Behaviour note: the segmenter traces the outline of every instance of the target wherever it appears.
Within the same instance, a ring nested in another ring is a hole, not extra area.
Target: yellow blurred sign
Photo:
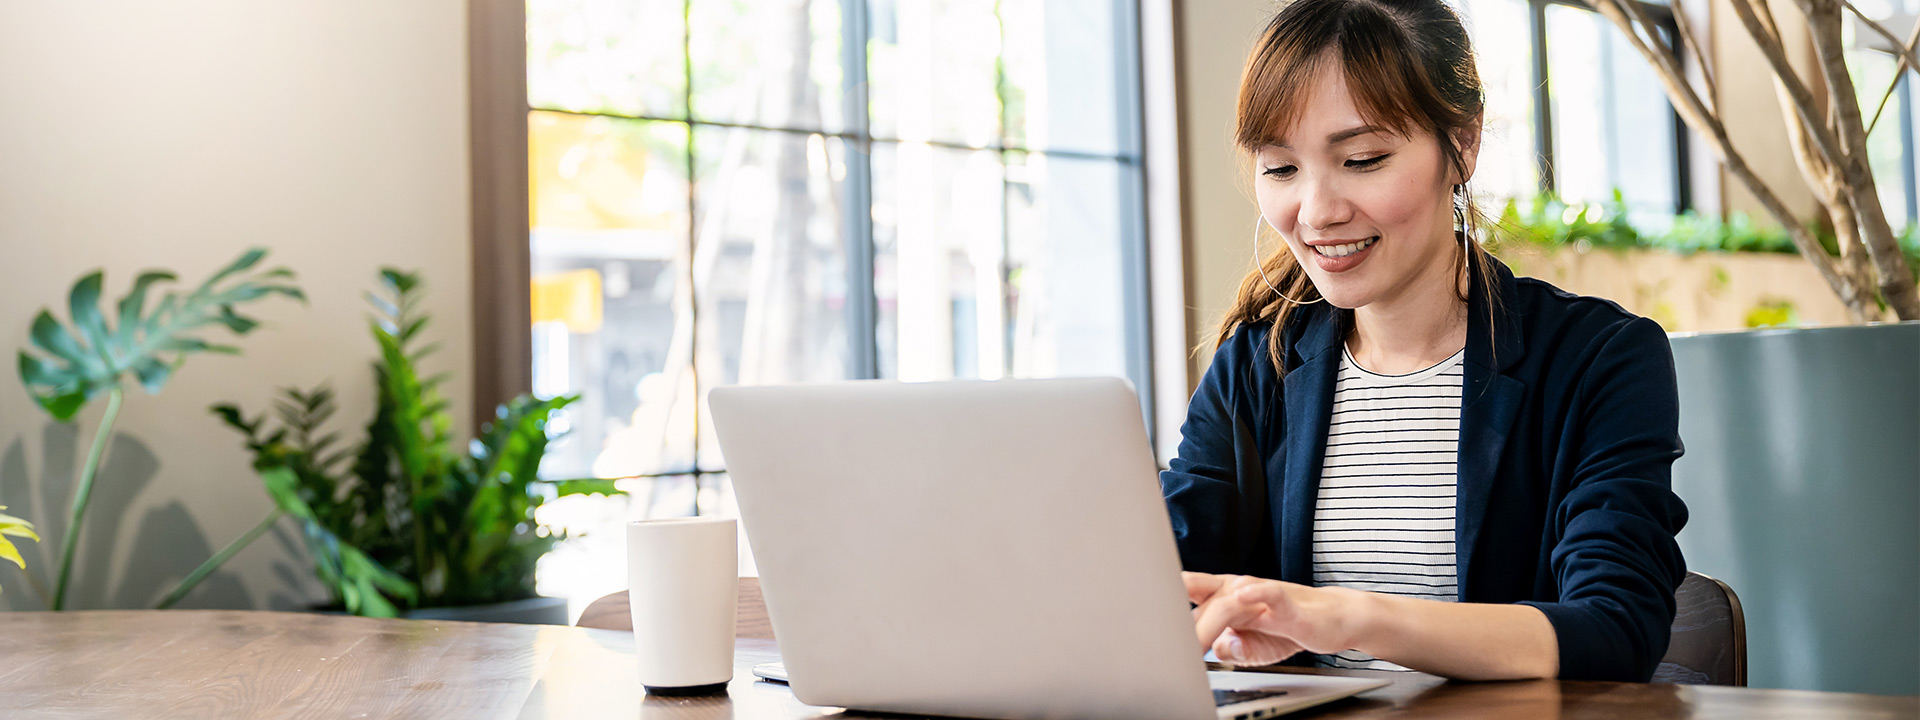
[[[538,275],[532,279],[531,294],[532,323],[563,322],[571,334],[590,334],[598,331],[602,323],[603,297],[601,273],[594,269],[589,268],[557,273]]]

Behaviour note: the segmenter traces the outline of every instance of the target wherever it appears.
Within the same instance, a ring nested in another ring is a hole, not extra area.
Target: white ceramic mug
[[[733,674],[738,572],[736,519],[699,517],[628,522],[629,597],[640,682],[650,694],[699,694],[724,691]]]

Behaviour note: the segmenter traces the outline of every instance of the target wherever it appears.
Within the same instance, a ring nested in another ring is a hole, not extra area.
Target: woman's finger
[[[1270,665],[1285,659],[1298,651],[1297,645],[1284,638],[1229,627],[1212,644],[1212,651],[1221,663],[1250,667]]]
[[[1191,602],[1195,604],[1204,604],[1235,576],[1227,575],[1217,575],[1193,572],[1182,572],[1182,579]]]
[[[1244,625],[1265,610],[1264,605],[1241,602],[1236,592],[1224,591],[1215,594],[1197,610],[1196,631],[1201,648],[1209,648],[1225,629]],[[1274,581],[1246,578],[1249,582],[1265,583]]]

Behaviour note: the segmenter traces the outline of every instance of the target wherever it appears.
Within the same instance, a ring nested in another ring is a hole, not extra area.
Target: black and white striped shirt
[[[1458,599],[1455,547],[1456,472],[1463,377],[1463,351],[1430,368],[1403,375],[1380,375],[1361,368],[1343,348],[1314,517],[1312,551],[1315,584],[1448,601]],[[1404,670],[1401,666],[1351,650],[1315,657],[1316,663],[1333,667]]]

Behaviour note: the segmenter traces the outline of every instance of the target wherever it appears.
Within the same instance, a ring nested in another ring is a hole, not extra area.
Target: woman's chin
[[[1328,304],[1342,309],[1351,310],[1364,306],[1374,299],[1374,293],[1348,282],[1338,282],[1334,283],[1316,284]]]

